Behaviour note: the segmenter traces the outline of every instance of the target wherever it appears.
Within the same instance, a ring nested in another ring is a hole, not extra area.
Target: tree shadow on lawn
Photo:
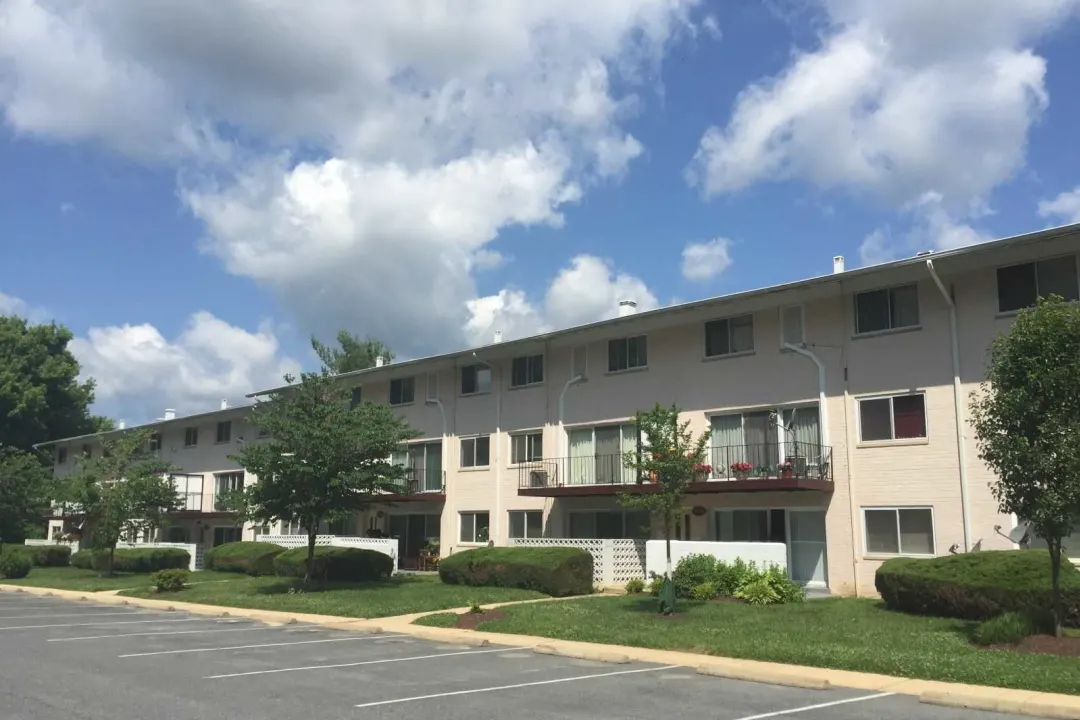
[[[401,590],[416,585],[430,585],[430,582],[408,578],[361,582],[326,582],[314,581],[306,585],[299,579],[282,579],[276,582],[260,585],[254,590],[255,594],[264,595],[315,594],[332,591],[347,591],[370,592],[385,589]]]

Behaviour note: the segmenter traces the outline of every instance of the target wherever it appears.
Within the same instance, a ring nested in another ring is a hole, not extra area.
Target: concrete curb
[[[566,657],[576,659],[615,664],[627,664],[631,662],[630,657],[623,653],[613,652],[603,646],[589,647],[584,648],[573,646],[561,644],[538,644],[532,650],[538,654]]]
[[[998,696],[984,692],[944,690],[929,690],[919,694],[920,703],[977,710],[1065,720],[1080,720],[1080,698],[1065,696],[1061,699],[1048,700],[1043,698],[1055,696],[1046,693],[1007,691],[1010,695]],[[1018,696],[1011,695],[1015,692]]]
[[[834,686],[828,679],[807,673],[793,672],[789,673],[776,670],[764,670],[730,661],[705,663],[695,670],[700,674],[737,680],[816,690],[828,690]]]

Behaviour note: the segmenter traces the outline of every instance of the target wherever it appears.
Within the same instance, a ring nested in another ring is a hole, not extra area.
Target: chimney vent
[[[220,410],[224,410],[228,409],[228,403],[227,399],[223,398],[220,403]]]
[[[916,257],[923,257],[927,256],[932,255],[934,251],[932,250],[922,250],[918,252],[917,251]]]
[[[838,255],[833,257],[833,273],[836,274],[843,273],[845,270],[845,260],[842,255]]]
[[[385,364],[385,358],[381,355],[375,357],[375,367],[383,367]]]
[[[497,344],[502,342],[503,336],[503,332],[500,330],[495,330],[493,336],[493,342]]]
[[[625,317],[636,313],[637,303],[633,300],[628,299],[620,301],[618,311],[619,317]]]
[[[176,413],[175,409],[166,409],[164,413],[164,420],[172,420],[176,418]]]
[[[125,420],[121,419],[119,419],[117,423],[117,429],[121,430],[125,429],[126,425]]]

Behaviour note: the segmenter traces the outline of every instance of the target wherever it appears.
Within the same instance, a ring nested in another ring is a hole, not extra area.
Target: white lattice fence
[[[531,538],[529,539],[511,539],[509,543],[515,546],[548,547],[575,547],[589,551],[593,558],[593,582],[597,585],[621,585],[634,578],[645,580],[645,540],[609,539],[571,539],[549,538]]]
[[[399,540],[389,538],[371,538],[352,536],[316,535],[316,545],[340,547],[349,547],[373,550],[388,555],[394,562],[395,573],[398,567],[398,552]],[[261,535],[256,538],[259,542],[273,543],[288,548],[307,547],[307,535]]]

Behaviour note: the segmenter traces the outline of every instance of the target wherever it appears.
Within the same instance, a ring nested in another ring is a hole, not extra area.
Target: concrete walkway
[[[129,605],[153,609],[182,611],[196,615],[250,618],[270,625],[311,624],[338,630],[369,634],[398,633],[428,640],[472,646],[509,645],[531,649],[538,653],[618,664],[639,662],[695,668],[699,673],[733,679],[812,689],[840,687],[917,696],[924,703],[1066,720],[1080,720],[1080,696],[1047,693],[903,678],[882,675],[710,656],[691,653],[557,640],[538,637],[420,626],[411,624],[417,617],[444,612],[466,612],[467,607],[371,620],[332,616],[216,606],[160,600],[122,597],[111,591],[97,593],[0,584],[0,591],[92,601],[103,604]],[[515,604],[559,601],[553,598],[484,605],[487,609]]]

